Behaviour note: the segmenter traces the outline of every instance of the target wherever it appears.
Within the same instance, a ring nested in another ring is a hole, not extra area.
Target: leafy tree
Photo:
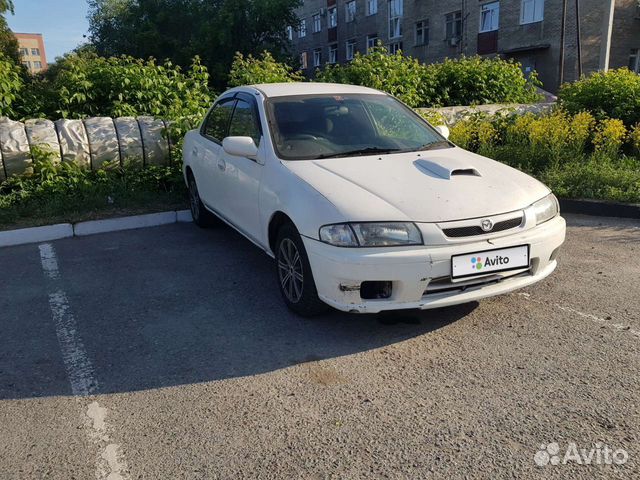
[[[224,86],[236,51],[246,54],[260,54],[264,49],[280,53],[287,45],[286,26],[298,23],[293,10],[300,4],[300,0],[89,0],[90,8],[89,18],[91,39],[99,55],[108,56],[125,54],[141,58],[170,59],[173,63],[186,67],[195,55],[200,56],[212,75],[214,85],[220,88]]]
[[[5,116],[12,116],[14,113],[13,107],[18,95],[23,88],[22,69],[0,52],[0,117]]]
[[[20,65],[20,58],[17,39],[16,38],[9,28],[4,15],[8,13],[14,14],[14,6],[12,0],[0,0],[0,52],[13,61],[16,65]]]
[[[279,83],[303,81],[305,77],[299,72],[294,72],[293,68],[283,63],[277,62],[273,56],[268,52],[264,51],[260,58],[255,58],[250,54],[245,58],[240,52],[236,53],[229,76],[229,87],[241,86],[243,85],[267,83]]]

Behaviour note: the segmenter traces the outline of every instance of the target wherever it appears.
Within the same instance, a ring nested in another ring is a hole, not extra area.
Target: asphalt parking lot
[[[640,221],[569,216],[568,238],[556,274],[541,284],[514,294],[443,310],[364,316],[335,313],[312,320],[300,320],[285,309],[274,281],[272,260],[227,227],[207,231],[185,224],[0,249],[0,479],[74,479],[405,478],[640,478]],[[540,449],[557,442],[561,458],[572,443],[579,449],[598,449],[589,466],[573,461],[538,466],[554,454]],[[627,452],[624,464],[596,461],[605,448]]]

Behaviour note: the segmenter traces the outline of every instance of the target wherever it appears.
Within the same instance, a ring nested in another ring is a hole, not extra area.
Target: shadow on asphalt
[[[60,285],[66,293],[88,356],[93,364],[100,394],[137,391],[261,374],[308,361],[339,357],[382,347],[430,332],[463,318],[477,307],[477,303],[437,310],[398,312],[375,315],[357,315],[334,312],[312,320],[298,318],[285,308],[276,285],[272,260],[231,229],[225,228],[203,231],[192,225],[174,225],[164,227],[54,242],[61,273]],[[12,323],[0,341],[0,399],[69,395],[70,387],[61,358],[47,301],[47,284],[40,271],[37,245],[13,251],[12,260],[4,265],[21,271],[22,292],[16,304],[10,303],[4,313],[0,312],[0,329],[6,321]]]

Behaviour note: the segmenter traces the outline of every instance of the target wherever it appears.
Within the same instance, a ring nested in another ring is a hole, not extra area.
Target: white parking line
[[[573,308],[555,303],[557,304],[550,304],[554,307],[565,312],[590,320],[603,326],[612,329],[620,331],[625,331],[639,338],[640,338],[640,331],[631,328],[630,326],[617,323],[612,323],[605,319],[589,313],[582,312]],[[550,303],[534,299],[527,293],[521,292],[514,294],[532,302],[547,305]]]
[[[44,274],[50,281],[49,303],[55,325],[56,334],[71,387],[72,394],[76,397],[86,397],[97,392],[98,383],[93,365],[87,354],[66,294],[59,286],[60,275],[56,253],[52,245],[47,243],[39,246],[42,267]],[[94,401],[88,407],[83,417],[87,419],[89,437],[98,447],[100,451],[96,459],[96,478],[102,480],[124,480],[129,478],[127,474],[128,468],[126,463],[121,454],[120,446],[111,442],[107,432],[107,426],[105,420],[107,410]]]
[[[85,347],[79,334],[76,321],[72,313],[66,294],[61,289],[55,289],[49,296],[49,303],[55,325],[56,333],[71,386],[73,396],[87,396],[95,392],[97,388],[97,383],[93,366],[86,353]],[[42,267],[45,275],[55,282],[60,278],[56,254],[51,244],[43,244],[39,246]]]

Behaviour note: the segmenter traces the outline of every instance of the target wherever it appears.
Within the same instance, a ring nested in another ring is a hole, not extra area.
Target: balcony
[[[493,31],[485,32],[478,34],[477,48],[477,53],[480,55],[485,55],[497,53],[498,49],[498,29]]]

